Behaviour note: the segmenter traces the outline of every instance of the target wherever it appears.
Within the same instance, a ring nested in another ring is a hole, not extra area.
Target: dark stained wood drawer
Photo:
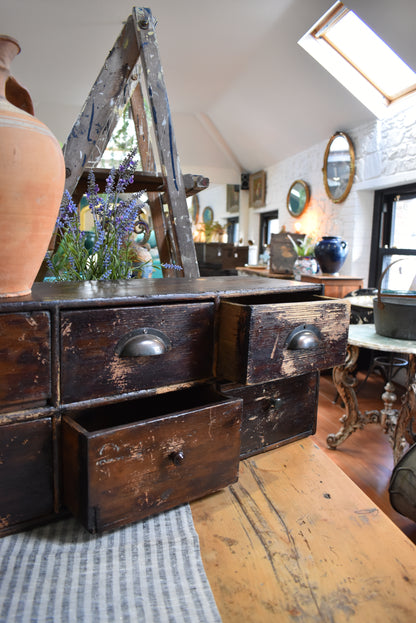
[[[214,302],[126,308],[111,308],[76,311],[68,311],[62,314],[61,324],[62,376],[61,387],[62,401],[66,403],[188,382],[211,379],[213,372],[213,342]]]
[[[52,515],[54,511],[53,460],[53,436],[52,423],[50,417],[38,420],[4,425],[0,426],[0,533],[7,533],[8,529],[40,517]]]
[[[317,296],[311,300],[301,300],[297,302],[280,302],[274,303],[272,299],[255,298],[251,300],[222,301],[220,307],[219,341],[217,375],[232,381],[248,384],[253,384],[290,377],[334,366],[344,361],[347,342],[350,313],[349,303],[339,300],[321,299]]]
[[[230,397],[243,399],[243,416],[241,430],[241,459],[315,433],[316,427],[317,405],[319,386],[319,372],[314,372],[309,374],[257,385],[244,385],[233,383],[220,385],[220,391]]]
[[[64,485],[64,499],[67,506],[91,532],[98,532],[128,523],[171,508],[217,490],[237,480],[240,449],[240,433],[242,400],[222,396],[210,386],[203,385],[117,404],[103,406],[65,415],[62,424],[62,446]]]
[[[48,312],[35,311],[27,313],[8,313],[0,315],[0,412],[10,411],[17,407],[20,409],[45,405],[50,397],[51,388],[50,375],[50,317]]]

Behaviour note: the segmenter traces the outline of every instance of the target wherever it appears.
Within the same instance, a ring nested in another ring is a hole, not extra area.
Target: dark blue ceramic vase
[[[341,237],[335,236],[323,236],[323,238],[316,244],[314,254],[320,266],[322,273],[331,274],[336,274],[343,265],[348,253],[348,244]]]

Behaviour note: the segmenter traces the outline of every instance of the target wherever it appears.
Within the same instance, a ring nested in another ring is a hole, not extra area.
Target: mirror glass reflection
[[[288,193],[287,198],[287,208],[291,215],[297,217],[301,215],[305,209],[309,201],[310,193],[308,185],[302,180],[296,180],[291,186]]]
[[[344,132],[338,132],[330,139],[325,153],[324,164],[324,181],[327,194],[334,202],[341,202],[346,198],[351,188],[353,180],[355,167],[355,160],[354,151],[351,139]]]

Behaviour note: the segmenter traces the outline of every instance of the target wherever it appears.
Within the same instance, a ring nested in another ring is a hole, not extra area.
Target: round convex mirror
[[[299,217],[303,212],[307,206],[310,198],[310,191],[308,185],[302,180],[296,180],[291,186],[288,193],[287,198],[287,208],[291,215],[295,217]]]
[[[323,173],[325,189],[328,196],[334,203],[339,203],[345,200],[349,193],[353,182],[355,171],[355,157],[354,148],[351,140],[348,135],[343,132],[337,132],[331,138],[326,148],[324,159]]]

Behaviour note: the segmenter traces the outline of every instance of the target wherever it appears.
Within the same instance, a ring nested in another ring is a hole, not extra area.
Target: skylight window
[[[371,110],[379,117],[383,116],[388,106],[407,95],[416,92],[416,74],[389,46],[352,11],[345,6],[342,2],[338,1],[310,30],[298,43]]]

